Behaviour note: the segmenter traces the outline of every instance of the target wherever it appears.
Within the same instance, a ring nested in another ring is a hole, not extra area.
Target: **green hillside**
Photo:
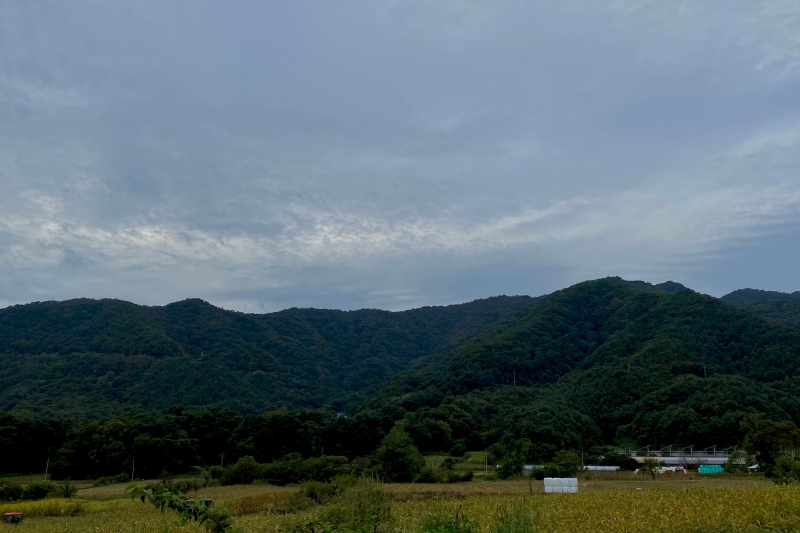
[[[785,293],[752,289],[741,289],[723,296],[721,300],[743,310],[748,311],[770,322],[800,329],[800,290],[793,293]]]
[[[410,432],[431,449],[440,449],[462,440],[469,446],[545,446],[541,450],[524,452],[531,461],[553,449],[586,447],[600,443],[709,446],[740,443],[742,435],[739,423],[745,412],[765,412],[770,418],[799,420],[800,332],[769,323],[716,299],[687,290],[665,291],[609,279],[582,283],[544,297],[528,314],[511,324],[490,326],[469,341],[445,349],[414,369],[397,375],[382,391],[363,405],[362,412],[374,411],[405,420]]]
[[[37,303],[0,310],[0,404],[0,424],[7,439],[0,439],[0,452],[17,460],[0,468],[1,473],[35,468],[55,446],[54,470],[68,476],[107,475],[129,470],[135,455],[138,466],[153,475],[214,462],[223,452],[230,461],[247,454],[267,463],[295,451],[306,457],[327,453],[356,457],[370,455],[395,424],[402,425],[422,452],[489,449],[495,461],[547,462],[560,450],[584,450],[599,457],[598,445],[725,447],[743,442],[742,420],[753,412],[771,419],[800,421],[800,331],[757,317],[761,305],[791,306],[796,300],[757,291],[740,291],[721,300],[698,294],[677,283],[652,284],[609,278],[585,282],[543,297],[497,297],[449,307],[428,307],[404,312],[295,309],[260,315],[229,312],[195,299],[158,307],[144,307],[110,299]]]
[[[487,325],[522,314],[535,304],[535,298],[501,296],[448,307],[427,307],[404,312],[295,309],[260,315],[226,311],[199,300],[188,300],[161,307],[146,307],[116,300],[78,300],[36,303],[0,309],[0,410],[84,417],[106,416],[134,408],[165,409],[173,405],[225,405],[245,413],[285,407],[328,407],[337,410],[356,403],[410,364],[474,334]]]

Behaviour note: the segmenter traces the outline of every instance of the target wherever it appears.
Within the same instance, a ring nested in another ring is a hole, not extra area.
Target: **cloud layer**
[[[117,297],[152,305],[195,296],[238,310],[261,311],[296,306],[404,308],[456,302],[498,294],[541,294],[587,278],[616,275],[655,281],[674,279],[717,296],[741,286],[797,291],[800,223],[800,6],[795,2],[616,2],[408,1],[320,3],[93,1],[11,2],[0,4],[0,304],[77,297]]]

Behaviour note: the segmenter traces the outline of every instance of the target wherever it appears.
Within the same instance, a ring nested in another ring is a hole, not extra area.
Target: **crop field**
[[[579,494],[543,494],[538,482],[517,481],[474,483],[454,485],[386,485],[385,489],[393,496],[392,519],[386,530],[407,533],[419,533],[427,519],[434,516],[463,515],[475,522],[476,533],[512,533],[535,532],[560,533],[745,533],[761,531],[780,532],[800,531],[800,486],[776,486],[761,479],[648,480],[642,478],[630,481],[594,479],[581,481]],[[17,531],[49,533],[94,532],[158,533],[165,523],[171,532],[203,532],[197,524],[181,524],[176,515],[168,512],[164,516],[151,506],[125,499],[98,499],[74,498],[0,504],[0,511],[19,510],[27,516]],[[279,533],[290,518],[273,511],[297,489],[258,485],[204,488],[192,496],[214,499],[217,504],[232,510],[234,524],[241,531]],[[312,519],[320,508],[311,508],[290,516],[294,521]]]

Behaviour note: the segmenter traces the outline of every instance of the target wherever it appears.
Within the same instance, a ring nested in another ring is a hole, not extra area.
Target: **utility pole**
[[[224,452],[222,452],[221,455],[221,459],[220,468],[223,468],[224,460]]]
[[[134,480],[135,468],[135,454],[134,454],[132,462],[132,469],[131,478],[132,482]]]
[[[516,385],[515,374],[516,374],[514,370],[513,377],[513,382],[514,386]]]
[[[48,478],[49,462],[49,453],[48,455],[46,464],[45,479],[46,482]]]

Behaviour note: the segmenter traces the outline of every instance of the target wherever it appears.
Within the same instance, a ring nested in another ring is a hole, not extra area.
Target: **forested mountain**
[[[753,313],[770,322],[800,329],[800,290],[793,293],[785,293],[752,289],[741,289],[723,296],[721,300],[736,307]]]
[[[533,461],[555,449],[584,447],[599,443],[703,446],[736,444],[742,439],[741,418],[745,412],[765,412],[770,418],[800,420],[800,332],[771,324],[716,299],[687,290],[673,291],[643,290],[614,278],[583,283],[542,298],[525,317],[505,326],[490,326],[469,341],[446,348],[414,369],[398,374],[381,392],[362,405],[362,412],[379,412],[405,421],[411,433],[434,449],[443,447],[436,440],[465,441],[468,448],[494,441],[506,446],[535,446],[524,453]]]
[[[222,310],[200,300],[188,300],[161,307],[147,307],[116,300],[77,300],[28,304],[0,309],[0,408],[11,411],[98,418],[134,408],[165,409],[173,405],[224,405],[243,412],[260,412],[267,409],[323,406],[338,410],[355,403],[414,362],[473,335],[487,325],[522,314],[535,304],[536,298],[500,296],[460,305],[422,308],[404,312],[364,310],[350,312],[296,308],[269,314],[246,314]]]
[[[491,450],[493,459],[542,463],[560,449],[589,450],[596,445],[704,446],[741,444],[743,419],[750,413],[763,413],[768,419],[800,421],[800,331],[786,326],[786,307],[800,301],[792,295],[745,290],[717,299],[694,292],[673,281],[658,285],[608,278],[579,284],[543,297],[496,297],[455,306],[423,308],[404,312],[294,309],[259,316],[225,311],[195,299],[159,307],[144,307],[114,300],[37,303],[0,309],[0,407],[15,414],[0,414],[0,453],[20,460],[4,470],[38,464],[53,445],[59,449],[53,467],[64,475],[107,475],[130,468],[133,455],[147,472],[173,471],[215,461],[223,452],[230,461],[247,454],[268,462],[294,451],[306,456],[334,453],[352,458],[371,453],[395,423],[403,426],[421,451]],[[781,306],[778,319],[762,311],[766,305]]]

